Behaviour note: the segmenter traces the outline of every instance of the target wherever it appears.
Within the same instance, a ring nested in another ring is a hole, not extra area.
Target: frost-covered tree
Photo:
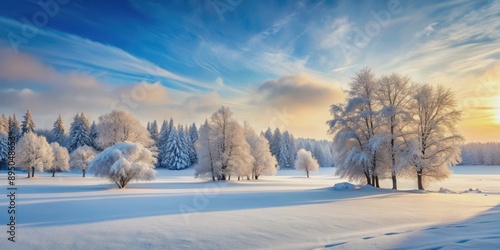
[[[54,157],[53,158],[52,164],[47,166],[47,170],[50,170],[52,173],[52,177],[54,177],[57,170],[64,171],[69,170],[70,166],[69,165],[69,154],[66,148],[61,146],[58,142],[54,142],[50,143]]]
[[[35,127],[36,127],[31,114],[29,110],[28,109],[26,113],[23,117],[24,119],[22,123],[21,130],[22,128],[22,132],[23,136],[25,133],[31,132],[34,132]]]
[[[278,172],[276,166],[277,162],[276,158],[271,154],[268,141],[264,135],[257,136],[257,135],[247,122],[244,124],[245,136],[247,141],[250,146],[250,150],[251,154],[254,158],[251,171],[252,173],[252,179],[258,179],[260,175],[274,175]]]
[[[73,151],[70,155],[70,160],[69,164],[72,169],[78,169],[82,171],[83,175],[84,178],[89,165],[96,155],[97,153],[92,147],[85,145],[80,147]]]
[[[21,132],[20,123],[17,119],[15,114],[13,114],[13,116],[8,118],[9,129],[8,136],[11,137],[15,138],[15,141],[18,142],[22,135]]]
[[[397,189],[397,175],[407,175],[410,168],[410,157],[408,141],[409,137],[409,132],[408,127],[412,121],[412,117],[409,109],[411,102],[411,93],[415,88],[411,83],[409,77],[404,77],[394,73],[393,74],[380,77],[378,87],[376,94],[376,98],[380,105],[381,109],[381,124],[385,138],[384,138],[386,145],[384,149],[389,159],[388,163],[391,173],[392,185],[392,189]]]
[[[9,130],[9,121],[7,117],[3,114],[2,114],[0,118],[0,132],[2,132],[6,134],[8,134]]]
[[[350,83],[350,89],[346,92],[347,96],[347,100],[346,104],[331,105],[330,112],[334,118],[326,123],[329,125],[329,133],[334,135],[335,164],[337,167],[337,174],[343,178],[347,178],[360,181],[365,179],[368,184],[379,187],[379,175],[384,172],[380,164],[381,154],[380,149],[383,145],[384,141],[384,135],[379,133],[380,123],[380,113],[376,107],[375,96],[379,83],[369,69],[364,69],[357,73]]]
[[[288,131],[285,131],[282,136],[280,143],[279,151],[278,156],[278,163],[280,168],[283,169],[289,169],[293,168],[295,159],[295,146],[291,137]]]
[[[167,166],[170,169],[175,170],[179,170],[187,168],[191,165],[189,155],[189,149],[185,137],[183,129],[182,130],[181,126],[179,132],[175,127],[170,133],[169,138],[167,142],[167,147],[163,165]]]
[[[66,140],[65,128],[64,123],[60,114],[55,122],[54,121],[52,132],[52,140],[55,142],[59,143],[59,145],[63,145],[63,144]]]
[[[90,136],[90,125],[88,120],[84,113],[79,114],[77,113],[74,118],[70,126],[70,131],[67,141],[68,139],[67,147],[69,152],[71,152],[82,146],[86,145],[88,146],[92,146],[92,142]]]
[[[441,85],[435,86],[425,84],[418,87],[414,92],[411,110],[415,120],[413,130],[415,136],[414,141],[414,148],[413,163],[415,167],[417,176],[418,187],[419,191],[424,189],[424,181],[442,180],[451,174],[449,167],[457,164],[461,161],[460,154],[460,144],[463,139],[458,133],[456,127],[460,120],[461,112],[457,110],[455,98],[452,92]]]
[[[271,143],[273,136],[273,135],[272,131],[270,127],[268,127],[266,131],[264,132],[264,136],[268,141],[269,146],[270,144],[270,151],[271,149]]]
[[[309,178],[309,173],[312,171],[318,171],[319,166],[317,162],[312,156],[311,152],[307,151],[303,149],[300,149],[297,153],[297,159],[295,163],[295,169],[298,170],[302,170],[306,172],[307,178]]]
[[[195,145],[196,150],[198,157],[198,163],[195,167],[195,177],[200,178],[210,178],[214,181],[216,181],[221,172],[221,166],[219,156],[221,156],[217,153],[215,141],[216,143],[215,136],[216,136],[208,123],[207,119],[204,124],[200,127],[199,132],[199,137]]]
[[[151,151],[144,147],[141,143],[121,142],[107,148],[93,159],[89,166],[89,171],[93,172],[95,176],[107,178],[116,184],[120,189],[125,188],[128,183],[132,180],[154,180],[156,173],[154,169],[156,159]]]
[[[231,175],[242,176],[250,176],[252,163],[253,158],[250,153],[250,147],[246,141],[243,129],[241,125],[233,119],[231,111],[226,107],[222,107],[214,113],[213,113],[208,124],[210,132],[208,135],[211,147],[210,152],[213,152],[213,158],[216,164],[215,169],[218,180],[229,180]],[[212,173],[204,173],[200,171],[207,171],[206,165],[210,165],[210,162],[203,162],[199,162],[195,175],[198,176],[206,176]]]
[[[53,155],[52,149],[46,140],[44,136],[39,136],[32,132],[28,132],[20,139],[16,145],[15,153],[16,157],[16,165],[19,169],[27,170],[28,174],[28,178],[33,177],[34,177],[34,172],[35,170],[43,172],[44,168],[51,166],[54,158],[54,153]]]
[[[150,134],[141,122],[129,112],[121,110],[115,110],[110,113],[99,117],[99,122],[97,125],[97,144],[102,148],[106,148],[118,143],[127,141],[129,142],[142,144],[146,148],[156,151],[153,140],[151,138]]]

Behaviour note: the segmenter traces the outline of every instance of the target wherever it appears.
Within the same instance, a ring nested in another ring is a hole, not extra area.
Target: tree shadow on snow
[[[325,204],[350,199],[356,199],[367,196],[385,194],[377,192],[367,192],[359,190],[349,191],[335,191],[331,188],[324,188],[304,190],[257,191],[235,192],[231,190],[232,183],[215,182],[200,182],[199,188],[193,187],[193,183],[157,183],[172,189],[173,186],[192,189],[192,192],[172,193],[140,193],[134,192],[128,193],[124,190],[94,193],[95,195],[84,194],[80,197],[59,197],[37,198],[24,204],[20,198],[18,205],[18,223],[28,227],[39,227],[81,224],[128,219],[167,215],[172,215],[241,210],[258,209],[316,204]],[[96,187],[88,186],[60,186],[48,187],[53,191],[58,188],[63,190],[57,193],[104,190],[105,184]],[[132,185],[130,189],[139,190],[143,188],[149,188],[150,184],[146,185],[142,184]],[[36,186],[32,186],[26,192],[35,192]],[[38,189],[38,193],[45,194],[49,191],[42,193]],[[384,193],[389,196],[394,194]],[[3,218],[2,223],[7,223]],[[154,182],[151,186],[157,186]]]

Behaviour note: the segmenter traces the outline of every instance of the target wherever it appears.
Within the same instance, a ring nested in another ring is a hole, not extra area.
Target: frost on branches
[[[297,159],[295,163],[295,169],[297,170],[301,170],[306,172],[307,178],[309,178],[309,173],[312,171],[318,171],[319,167],[319,165],[315,159],[312,156],[311,152],[307,151],[303,149],[300,149],[297,153]]]
[[[47,170],[50,170],[52,173],[52,177],[54,177],[57,170],[64,171],[69,170],[70,166],[69,165],[69,154],[66,148],[61,146],[58,142],[52,142],[54,143],[50,143],[54,156],[52,163],[52,164],[47,166]]]
[[[409,78],[394,74],[378,78],[368,69],[364,69],[353,78],[347,93],[346,103],[331,105],[330,112],[334,119],[327,122],[329,126],[329,133],[333,135],[333,144],[337,174],[342,178],[364,182],[379,188],[379,179],[392,178],[392,188],[397,190],[397,177],[417,179],[418,189],[424,189],[424,181],[442,180],[450,175],[449,167],[460,162],[459,145],[463,138],[456,132],[456,126],[460,120],[460,112],[456,110],[456,104],[452,92],[441,86],[434,87],[428,84],[420,85],[411,84]]]
[[[254,159],[252,166],[251,172],[252,174],[251,179],[258,179],[260,175],[276,175],[277,171],[277,161],[275,157],[271,154],[269,145],[267,140],[265,136],[263,135],[258,136],[248,123],[245,122],[244,127],[246,140],[250,146],[250,152]]]
[[[89,165],[94,158],[97,153],[92,147],[85,145],[78,148],[70,154],[70,160],[69,164],[72,169],[78,169],[82,171],[83,175],[84,178]]]
[[[115,110],[110,113],[99,117],[99,122],[97,125],[97,143],[99,147],[106,148],[114,145],[118,143],[127,141],[129,142],[138,143],[151,150],[155,151],[154,141],[151,137],[149,131],[143,126],[139,120],[130,113],[122,110]]]
[[[195,176],[212,178],[212,180],[229,180],[232,174],[241,177],[245,176],[250,177],[253,160],[254,160],[250,152],[250,147],[246,140],[242,126],[232,117],[232,113],[227,107],[222,107],[214,113],[213,113],[209,121],[207,120],[204,125],[200,128],[199,137],[196,143],[196,149],[198,157],[198,164],[195,170]]]
[[[15,153],[17,159],[16,164],[18,168],[23,170],[27,170],[28,174],[28,178],[34,177],[34,171],[36,170],[42,172],[46,166],[47,167],[52,166],[54,158],[54,155],[51,147],[43,136],[39,136],[32,132],[27,132],[18,142],[16,145]]]
[[[154,170],[156,159],[151,152],[140,143],[125,142],[121,142],[107,148],[93,159],[89,166],[89,171],[93,172],[95,176],[107,178],[116,184],[120,189],[124,188],[132,180],[153,180],[156,174],[156,170]]]

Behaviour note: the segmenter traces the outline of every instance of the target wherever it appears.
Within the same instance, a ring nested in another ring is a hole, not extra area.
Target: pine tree
[[[36,127],[31,114],[28,109],[26,113],[23,117],[24,119],[22,123],[22,135],[23,135],[28,132],[34,132],[34,128]]]
[[[165,157],[166,153],[166,151],[167,143],[170,131],[167,122],[164,120],[162,124],[160,132],[157,143],[158,151],[158,155],[157,159],[158,159],[157,163],[157,167],[161,167],[165,168],[167,167],[163,165],[163,161]]]
[[[8,121],[9,125],[9,129],[8,136],[11,137],[15,138],[15,142],[18,142],[22,135],[21,134],[20,122],[17,119],[15,114],[11,117],[9,117]]]
[[[3,132],[0,132],[0,168],[2,163],[7,160],[8,156],[8,141],[7,134]]]
[[[167,143],[167,147],[163,165],[167,166],[170,169],[174,170],[178,170],[186,168],[190,165],[189,155],[187,151],[187,148],[183,140],[183,131],[178,132],[174,127],[170,133],[169,138]]]
[[[75,150],[79,147],[86,145],[88,146],[92,146],[90,135],[90,126],[88,120],[84,114],[84,113],[79,114],[77,113],[74,118],[72,125],[71,123],[70,134],[68,140],[68,151],[71,152]]]
[[[53,140],[61,145],[63,145],[64,142],[66,138],[64,124],[61,115],[59,115],[57,119],[54,123],[52,132],[53,136]]]
[[[268,127],[264,134],[264,136],[268,141],[270,148],[271,151],[271,142],[273,139],[273,135],[272,131],[270,127]]]
[[[190,162],[192,166],[198,162],[198,158],[195,147],[195,144],[198,139],[198,133],[197,128],[195,123],[193,123],[189,128],[188,140],[189,150]]]
[[[271,153],[278,159],[279,159],[280,147],[282,136],[281,132],[279,128],[276,128],[273,134],[272,141],[271,139],[270,145]]]
[[[158,125],[156,120],[154,120],[154,122],[150,124],[149,130],[151,137],[155,142],[156,143],[157,143],[159,136]]]
[[[97,135],[98,137],[97,130],[97,126],[95,122],[94,120],[90,128],[90,135],[91,145],[94,149],[99,150],[101,149],[97,143]]]
[[[285,131],[280,142],[280,148],[278,160],[278,165],[279,163],[280,168],[285,169],[293,168],[295,159],[295,147],[293,144],[292,139],[288,131]]]

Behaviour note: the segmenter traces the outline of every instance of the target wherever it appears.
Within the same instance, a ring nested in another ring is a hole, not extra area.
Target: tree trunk
[[[32,169],[31,176],[34,177],[35,167],[32,167]]]
[[[394,190],[397,190],[397,178],[395,174],[393,172],[392,177],[392,187],[393,185],[392,189]]]
[[[238,176],[238,181],[240,181],[240,176]]]
[[[306,171],[307,177],[308,179],[309,177],[309,171]]]
[[[55,169],[53,169],[52,172],[52,177],[55,177]]]
[[[376,182],[375,186],[378,188],[380,188],[379,181],[379,180],[378,176],[375,176],[375,184]]]
[[[258,180],[259,175],[255,175],[255,180]]]
[[[216,180],[214,175],[212,175],[212,179],[215,183]]]
[[[371,180],[369,174],[365,172],[365,176],[367,180],[367,184],[370,185],[371,185]]]
[[[417,172],[418,188],[418,190],[424,190],[422,179],[422,170],[418,171]]]
[[[85,177],[86,171],[85,169],[82,170],[83,174],[83,177]]]
[[[28,167],[28,178],[32,177],[31,176],[31,169],[32,168]]]
[[[373,174],[371,178],[372,180],[371,181],[371,185],[374,186],[375,186],[375,177]]]

